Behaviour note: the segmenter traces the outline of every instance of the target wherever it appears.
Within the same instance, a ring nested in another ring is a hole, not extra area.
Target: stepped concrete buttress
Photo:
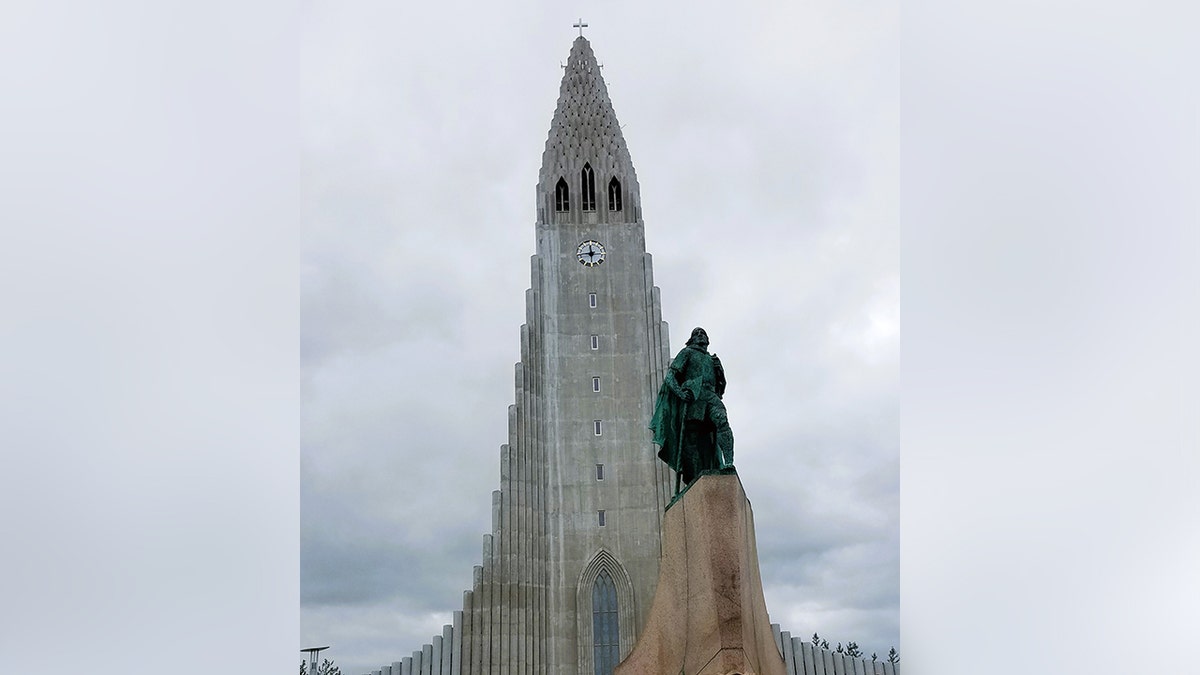
[[[737,475],[702,475],[666,513],[662,528],[662,554],[656,591],[645,628],[629,656],[617,666],[613,675],[785,675],[786,667],[774,638],[765,604],[759,570],[751,507]]]

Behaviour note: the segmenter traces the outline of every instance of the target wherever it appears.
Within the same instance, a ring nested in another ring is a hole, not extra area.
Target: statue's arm
[[[674,360],[670,366],[665,381],[666,385],[672,392],[677,397],[684,400],[689,400],[693,397],[691,392],[686,390],[681,386],[681,382],[685,379],[685,375],[687,368],[687,363],[689,355],[687,350],[683,350]]]
[[[723,397],[726,387],[726,379],[724,369],[719,359],[715,354],[711,354],[712,361],[715,375],[715,391],[718,397]]]

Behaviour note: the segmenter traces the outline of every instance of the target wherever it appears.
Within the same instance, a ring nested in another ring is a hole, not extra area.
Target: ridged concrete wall
[[[823,649],[781,630],[779,624],[771,624],[777,646],[784,658],[789,675],[899,675],[898,667],[882,659],[873,661],[868,657],[854,658],[829,650]],[[441,635],[434,636],[431,641],[408,657],[363,675],[463,675],[461,664],[465,656],[462,630],[463,612],[455,611],[453,625],[445,625]],[[496,672],[510,673],[518,672],[502,669]],[[489,649],[497,649],[500,645],[491,645]]]
[[[789,631],[781,631],[779,624],[771,624],[777,646],[784,658],[789,675],[898,675],[898,667],[882,659],[873,661],[868,657],[855,658],[816,646],[797,637],[792,637]]]

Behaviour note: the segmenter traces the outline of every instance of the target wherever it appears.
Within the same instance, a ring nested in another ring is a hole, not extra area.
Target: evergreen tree
[[[339,667],[335,665],[329,659],[325,659],[316,669],[312,674],[308,673],[307,668],[307,662],[302,661],[300,665],[300,675],[342,675]]]
[[[835,652],[853,658],[864,658],[864,654],[858,644],[852,641],[843,646],[840,642],[836,644]],[[829,640],[822,639],[815,631],[812,637],[812,643],[815,648],[827,650],[831,650]],[[899,659],[898,653],[893,646],[888,656],[888,661],[893,664],[898,663]],[[871,658],[874,663],[879,660],[877,653],[872,653]]]

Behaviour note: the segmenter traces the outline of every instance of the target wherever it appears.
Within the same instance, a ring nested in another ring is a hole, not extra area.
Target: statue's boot
[[[731,430],[727,424],[724,428],[718,431],[716,436],[718,452],[718,468],[722,469],[726,469],[733,466],[733,435]]]
[[[714,463],[719,470],[725,470],[733,467],[733,451],[734,441],[724,405],[717,399],[712,404],[710,410],[711,420],[715,428],[715,453]]]

